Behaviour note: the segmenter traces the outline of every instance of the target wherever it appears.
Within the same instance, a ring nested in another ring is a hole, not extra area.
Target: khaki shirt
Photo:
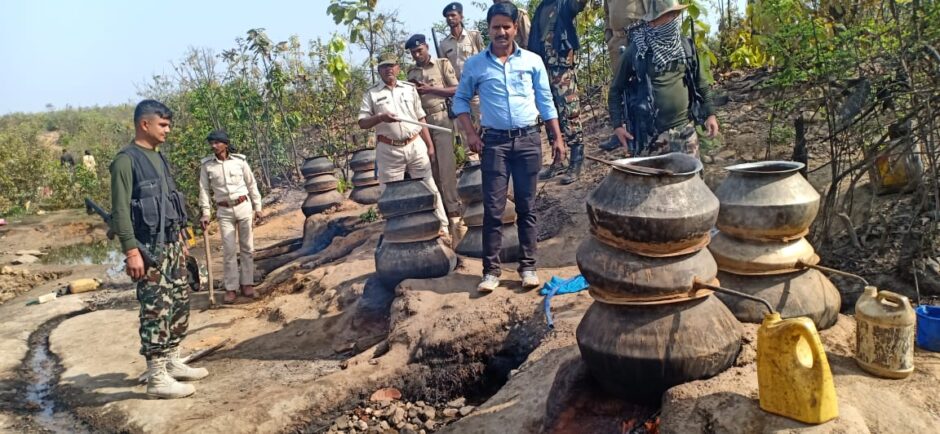
[[[405,81],[397,80],[394,88],[389,87],[384,82],[380,82],[367,90],[363,95],[358,119],[362,119],[383,113],[391,113],[402,119],[418,121],[426,116],[421,104],[421,100],[414,85]],[[422,127],[404,122],[388,123],[383,122],[374,126],[376,134],[398,141],[410,139],[420,132]]]
[[[626,28],[632,25],[646,14],[646,5],[644,0],[605,0],[604,6],[606,29],[618,34],[618,36],[623,35]],[[613,15],[609,11],[614,11]]]
[[[483,39],[479,31],[463,28],[461,33],[458,38],[454,38],[452,34],[448,34],[440,43],[440,49],[444,57],[448,59],[453,66],[459,81],[464,64],[468,58],[484,50]]]
[[[201,160],[199,187],[199,205],[203,216],[209,216],[211,212],[210,191],[216,203],[224,201],[232,202],[243,196],[248,196],[255,212],[260,212],[262,208],[261,197],[254,177],[244,155],[231,153],[228,159],[222,161],[213,155]]]
[[[531,22],[527,11],[523,9],[518,9],[519,14],[516,22],[517,26],[517,33],[515,39],[516,44],[523,49],[527,49],[528,40],[531,26]]]
[[[457,86],[458,82],[455,71],[449,60],[445,59],[431,59],[423,66],[416,65],[409,69],[407,78],[411,82],[423,82],[432,87],[443,88]],[[420,96],[422,106],[428,116],[446,110],[445,97],[429,94]]]
[[[91,155],[85,155],[82,157],[83,165],[88,171],[93,173],[96,172],[96,167],[97,167],[95,158]]]

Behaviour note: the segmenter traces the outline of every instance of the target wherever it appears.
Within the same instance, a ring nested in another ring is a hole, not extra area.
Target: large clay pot
[[[589,236],[579,247],[576,256],[578,266],[582,274],[591,286],[590,293],[598,301],[616,304],[643,304],[666,303],[708,296],[712,292],[707,290],[696,290],[692,283],[697,279],[702,282],[714,284],[718,269],[714,260],[706,248],[688,255],[659,258],[646,257],[610,247]]]
[[[330,208],[343,202],[346,198],[342,194],[335,190],[334,190],[319,194],[310,194],[304,202],[302,206],[302,211],[306,217],[315,214],[320,213]]]
[[[354,188],[350,195],[350,199],[357,203],[367,205],[376,204],[382,194],[382,190],[380,186],[376,185],[375,186],[363,187],[358,187]]]
[[[399,181],[389,182],[385,184],[385,190],[379,200],[378,205],[379,210],[386,219],[402,215],[435,209],[436,197],[434,194],[423,181],[423,178],[413,178]]]
[[[456,256],[450,248],[441,243],[439,237],[432,240],[410,243],[389,243],[381,241],[375,252],[376,275],[387,288],[396,286],[405,279],[422,279],[446,276],[456,267]]]
[[[441,223],[433,211],[422,212],[402,215],[401,216],[389,218],[386,223],[383,235],[384,242],[393,243],[401,243],[423,241],[429,240],[438,237],[441,227]]]
[[[304,177],[307,178],[317,175],[329,173],[334,173],[334,164],[326,155],[307,158],[305,159],[303,164],[301,167],[301,172]]]
[[[502,238],[499,256],[501,262],[505,263],[518,261],[521,255],[521,248],[518,236],[518,227],[514,223],[502,225]],[[455,249],[458,254],[469,257],[479,258],[483,257],[483,227],[470,227]]]
[[[732,289],[765,299],[779,312],[782,318],[809,317],[820,330],[828,328],[836,323],[841,304],[841,295],[831,282],[819,271],[807,269],[796,273],[768,276],[740,276],[729,273],[719,272],[718,276],[723,286]],[[761,323],[767,310],[763,304],[738,297],[722,294],[717,294],[739,321],[753,323]]]
[[[338,181],[334,175],[330,173],[326,174],[317,175],[307,178],[304,184],[305,191],[309,193],[321,193],[336,189],[337,187]]]
[[[354,187],[365,187],[379,185],[379,181],[375,174],[372,170],[368,170],[370,171],[356,172],[352,178],[352,182]]]
[[[476,202],[467,206],[463,214],[462,218],[466,226],[471,227],[478,227],[483,225],[484,211],[483,202]],[[502,219],[503,224],[510,224],[515,222],[517,218],[515,207],[515,205],[511,200],[507,200],[506,207],[503,214]]]
[[[741,238],[763,240],[792,240],[805,236],[819,209],[820,196],[812,186],[798,171],[804,167],[802,163],[783,161],[767,161],[736,165],[725,168],[731,173],[714,192],[721,203],[717,226],[720,230],[730,235]]]
[[[736,238],[720,232],[711,239],[709,250],[717,263],[720,270],[740,275],[765,275],[790,273],[801,270],[805,267],[798,266],[799,262],[815,266],[820,261],[810,243],[804,237],[793,241],[755,241]]]
[[[375,168],[375,150],[371,148],[356,151],[353,156],[349,161],[349,166],[352,170],[357,172],[370,171]]]
[[[483,198],[482,191],[482,167],[480,162],[469,162],[463,169],[457,184],[457,191],[462,203],[467,204],[477,202],[482,202]]]
[[[703,166],[697,158],[681,153],[671,153],[660,156],[624,159],[615,162],[671,171],[672,175],[651,175],[617,167],[612,169],[587,200],[587,208],[592,233],[607,244],[646,256],[673,256],[687,254],[703,249],[708,243],[710,230],[718,217],[719,202],[698,175]]]
[[[582,357],[598,384],[614,395],[658,404],[664,391],[678,384],[714,376],[731,366],[740,351],[742,332],[741,325],[720,301],[712,296],[680,303],[651,306],[622,306],[595,302],[587,311],[577,329],[576,336]]]

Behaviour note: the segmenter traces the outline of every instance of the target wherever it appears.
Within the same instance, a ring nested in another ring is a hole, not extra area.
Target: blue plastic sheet
[[[540,290],[540,294],[545,296],[544,303],[544,310],[547,322],[548,328],[554,328],[554,324],[552,318],[550,301],[553,296],[557,294],[566,294],[575,293],[587,289],[589,285],[582,275],[578,275],[568,279],[563,279],[554,275]]]

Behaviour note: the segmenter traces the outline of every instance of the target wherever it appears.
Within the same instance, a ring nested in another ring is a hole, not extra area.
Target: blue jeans
[[[502,240],[502,217],[505,210],[510,176],[513,182],[519,240],[522,253],[519,262],[519,271],[532,271],[536,270],[537,235],[537,220],[534,209],[538,178],[542,158],[541,135],[537,130],[527,135],[513,138],[504,135],[485,133],[482,138],[484,145],[482,156],[482,184],[484,209],[483,230],[483,273],[499,277],[501,273],[499,256]]]

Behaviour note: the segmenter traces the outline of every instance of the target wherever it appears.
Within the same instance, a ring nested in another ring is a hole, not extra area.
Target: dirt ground
[[[759,411],[756,400],[755,326],[745,325],[744,348],[734,367],[716,377],[675,387],[665,394],[661,407],[640,406],[602,394],[580,359],[574,336],[577,325],[593,299],[585,292],[551,298],[555,327],[548,329],[539,291],[523,291],[513,264],[504,264],[503,287],[484,297],[474,291],[483,267],[478,259],[461,258],[455,271],[444,278],[406,281],[394,289],[382,287],[374,277],[374,252],[384,223],[360,223],[349,233],[338,233],[325,251],[279,268],[261,287],[265,295],[261,300],[240,299],[238,304],[209,310],[206,292],[194,293],[189,337],[183,342],[184,354],[227,342],[219,351],[193,364],[208,368],[211,376],[195,384],[197,395],[182,400],[150,400],[138,380],[146,364],[138,353],[137,306],[131,283],[122,273],[120,259],[106,243],[104,224],[80,210],[51,213],[11,222],[0,235],[0,289],[0,341],[0,432],[339,432],[348,421],[372,422],[370,394],[385,387],[400,390],[403,402],[439,405],[465,400],[468,414],[422,421],[421,430],[387,428],[384,432],[512,433],[775,432],[855,432],[896,433],[940,431],[940,399],[936,395],[940,355],[918,351],[913,377],[899,381],[879,380],[860,371],[853,362],[854,320],[847,315],[822,335],[835,378],[842,416],[835,421],[811,428]],[[567,187],[550,180],[540,188],[538,210],[540,219],[539,278],[576,276],[575,250],[589,232],[584,202],[608,168],[588,161],[581,182]],[[714,188],[724,176],[723,166],[765,158],[768,112],[762,96],[742,79],[718,112],[725,129],[720,146],[703,150],[706,182]],[[302,191],[278,191],[266,198],[268,221],[254,231],[257,251],[304,237],[305,220],[298,207],[305,197]],[[103,291],[65,296],[44,305],[26,306],[27,302],[85,276],[103,279]],[[610,137],[602,119],[587,119],[587,153],[616,159],[619,152],[601,153],[595,146]],[[349,203],[317,220],[318,225],[354,220],[369,208]],[[221,246],[213,227],[209,230],[214,280],[221,281]],[[21,250],[39,250],[44,263],[9,266]],[[769,157],[787,159],[790,152],[786,145],[773,145]],[[203,263],[205,251],[201,242],[191,253]],[[822,190],[825,173],[817,173],[810,179]],[[852,287],[836,282],[845,295]]]

